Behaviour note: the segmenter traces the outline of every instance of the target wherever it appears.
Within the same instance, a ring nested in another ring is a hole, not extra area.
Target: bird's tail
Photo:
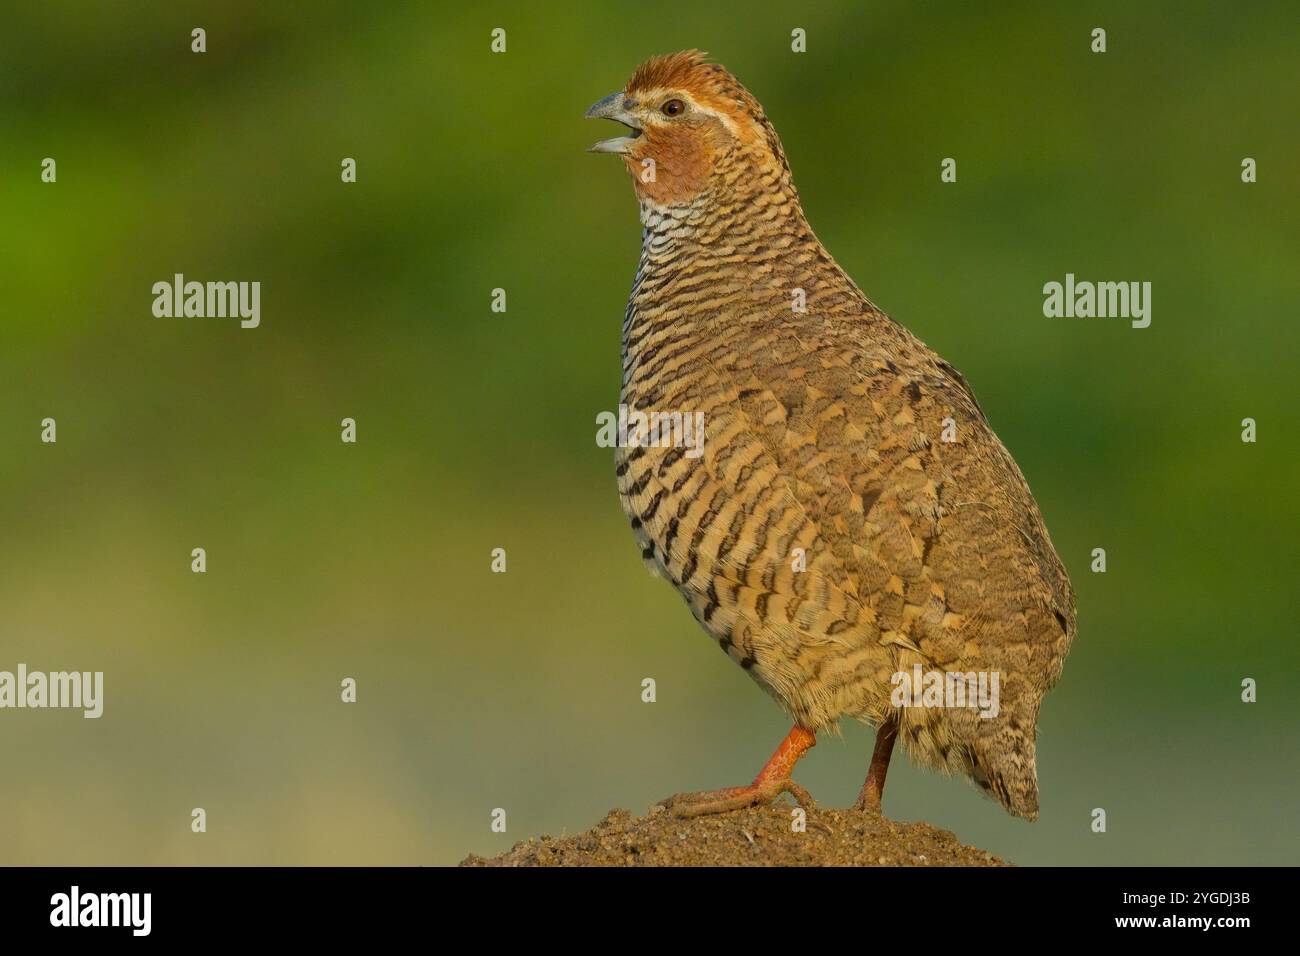
[[[1020,732],[1018,728],[1002,728],[992,738],[978,741],[975,747],[976,759],[971,776],[975,783],[1012,814],[1032,821],[1038,818],[1039,805],[1034,738]]]

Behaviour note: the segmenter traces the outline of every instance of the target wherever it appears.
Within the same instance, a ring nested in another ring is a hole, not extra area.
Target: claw
[[[688,818],[770,804],[783,793],[790,793],[799,805],[809,810],[816,807],[810,794],[790,778],[790,771],[803,753],[815,744],[815,736],[809,731],[796,725],[750,786],[674,795],[655,805],[670,810],[679,818]]]
[[[807,790],[787,779],[758,785],[720,790],[678,794],[661,801],[658,805],[673,812],[678,818],[689,818],[771,804],[784,793],[790,793],[798,805],[806,809],[815,809],[815,803]]]

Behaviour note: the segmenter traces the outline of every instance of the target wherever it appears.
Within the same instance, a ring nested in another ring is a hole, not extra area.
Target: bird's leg
[[[680,817],[691,817],[724,812],[769,803],[784,792],[789,792],[804,808],[812,808],[814,804],[810,794],[793,782],[790,775],[795,763],[816,743],[814,732],[796,724],[750,785],[703,792],[679,794],[660,803]]]
[[[868,774],[853,809],[881,813],[881,803],[888,767],[898,730],[898,718],[892,714],[881,724],[878,730]]]

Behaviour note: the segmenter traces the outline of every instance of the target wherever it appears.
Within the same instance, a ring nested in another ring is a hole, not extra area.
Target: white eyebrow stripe
[[[680,90],[660,88],[657,88],[637,94],[633,97],[638,101],[654,101],[667,94],[671,94],[675,97],[685,100],[692,108],[701,113],[714,117],[723,123],[731,133],[738,134],[739,130],[734,120],[726,114],[700,104],[687,92]]]

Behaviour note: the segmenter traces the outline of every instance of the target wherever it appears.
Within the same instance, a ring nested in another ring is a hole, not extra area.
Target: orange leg
[[[793,782],[790,775],[795,763],[816,743],[814,732],[796,724],[750,785],[703,792],[680,794],[663,801],[661,805],[672,810],[678,817],[690,817],[723,812],[769,803],[784,792],[790,792],[804,808],[812,808],[814,804],[808,792]]]
[[[898,730],[897,718],[891,716],[884,721],[878,730],[871,762],[866,780],[854,805],[854,809],[880,813],[884,787],[889,763]]]

